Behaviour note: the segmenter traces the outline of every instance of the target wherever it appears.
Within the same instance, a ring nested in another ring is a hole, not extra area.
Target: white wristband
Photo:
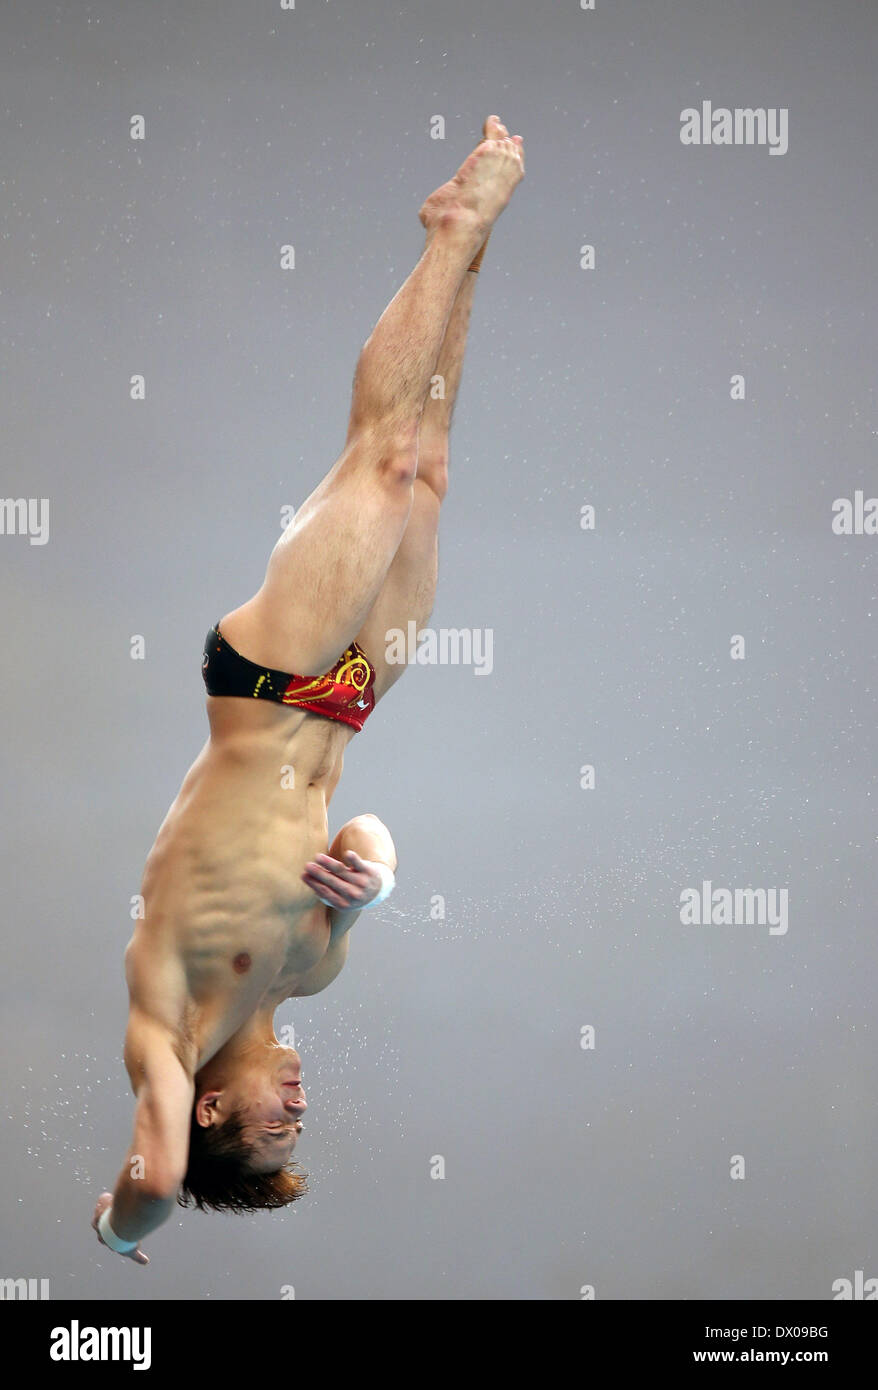
[[[396,882],[394,872],[386,865],[377,861],[364,861],[380,875],[382,882],[381,887],[377,895],[370,901],[362,906],[361,910],[366,910],[378,905],[387,899],[395,887]]]
[[[110,1225],[109,1219],[111,1209],[109,1206],[102,1214],[98,1222],[98,1231],[105,1244],[114,1251],[121,1254],[128,1254],[137,1248],[139,1241],[126,1241],[117,1236]]]

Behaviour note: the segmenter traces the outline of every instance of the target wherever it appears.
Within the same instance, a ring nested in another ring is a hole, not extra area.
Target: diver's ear
[[[200,1127],[207,1128],[219,1124],[221,1120],[217,1112],[217,1103],[222,1095],[222,1091],[206,1091],[196,1102],[194,1107],[196,1120]]]

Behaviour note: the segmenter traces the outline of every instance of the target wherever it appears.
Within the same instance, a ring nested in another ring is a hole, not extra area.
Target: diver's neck
[[[201,1027],[197,1030],[198,1042],[198,1058],[196,1073],[228,1063],[238,1064],[243,1060],[254,1058],[280,1046],[273,1027],[274,1006],[259,1009],[234,1031],[228,1035],[221,1019],[201,1019]]]

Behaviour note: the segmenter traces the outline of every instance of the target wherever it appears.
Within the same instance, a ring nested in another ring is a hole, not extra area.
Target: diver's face
[[[251,1070],[226,1087],[223,1099],[227,1108],[240,1110],[244,1120],[243,1138],[252,1148],[251,1170],[255,1172],[276,1172],[289,1161],[302,1128],[302,1119],[307,1103],[301,1080],[301,1062],[295,1050],[286,1047],[280,1060],[272,1060],[263,1068],[255,1072]]]

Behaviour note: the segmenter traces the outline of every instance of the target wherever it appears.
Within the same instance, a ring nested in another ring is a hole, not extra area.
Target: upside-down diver
[[[188,773],[148,855],[141,891],[143,907],[125,956],[130,1005],[123,1057],[136,1099],[133,1137],[113,1193],[100,1195],[92,1223],[101,1242],[139,1264],[149,1263],[139,1243],[168,1217],[176,1204],[238,1213],[285,1206],[303,1193],[306,1180],[291,1159],[306,1107],[298,1053],[276,1041],[272,1018],[281,1002],[325,990],[346,963],[350,929],[361,911],[383,901],[394,885],[397,857],[389,829],[372,813],[355,816],[329,841],[327,808],[340,778],[346,746],[406,667],[388,660],[386,633],[428,620],[437,582],[439,513],[448,482],[448,435],[461,374],[476,277],[492,226],[524,175],[523,142],[493,116],[484,123],[483,138],[452,179],[427,198],[420,211],[427,242],[415,268],[382,315],[358,359],[345,449],[278,539],[259,592],[209,629],[203,659],[210,736]],[[438,375],[445,391],[430,391]]]

